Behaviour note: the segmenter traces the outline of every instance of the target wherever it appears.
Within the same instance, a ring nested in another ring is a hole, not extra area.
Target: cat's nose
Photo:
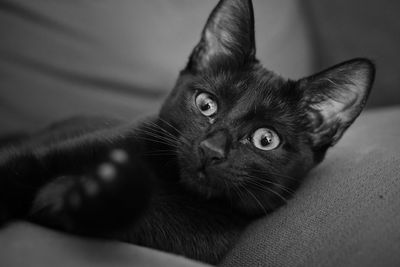
[[[212,134],[212,135],[200,142],[199,147],[200,150],[204,161],[211,164],[216,164],[222,161],[226,158],[227,153],[228,137],[227,133],[223,131],[219,131]]]

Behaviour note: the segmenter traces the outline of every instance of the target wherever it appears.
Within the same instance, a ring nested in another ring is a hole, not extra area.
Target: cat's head
[[[255,56],[254,23],[252,4],[250,0],[221,0],[211,14],[202,32],[201,39],[190,56],[187,66],[181,73],[174,89],[167,99],[160,112],[160,117],[178,129],[175,133],[181,141],[177,149],[181,178],[180,182],[195,192],[210,198],[226,198],[241,211],[251,215],[257,215],[273,209],[282,204],[297,186],[306,173],[323,159],[327,149],[337,143],[345,131],[359,115],[365,104],[374,79],[374,66],[369,60],[359,58],[342,63],[311,76],[298,80],[285,79],[264,68],[257,60]]]

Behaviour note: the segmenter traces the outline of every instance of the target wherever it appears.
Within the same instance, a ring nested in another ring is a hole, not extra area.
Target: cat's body
[[[282,205],[298,186],[307,172],[322,160],[328,148],[336,143],[362,110],[372,84],[374,73],[374,66],[367,59],[357,59],[340,64],[313,76],[296,81],[286,80],[262,67],[255,58],[252,1],[222,0],[213,11],[203,31],[201,40],[194,50],[187,66],[181,73],[175,87],[157,116],[133,123],[101,118],[77,118],[58,123],[0,150],[0,223],[19,218],[25,219],[73,233],[111,238],[168,251],[211,263],[219,262],[248,223]]]

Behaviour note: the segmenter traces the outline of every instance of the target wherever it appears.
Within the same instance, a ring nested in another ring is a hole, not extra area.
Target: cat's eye
[[[276,132],[268,128],[261,128],[256,130],[253,134],[251,138],[253,145],[259,149],[264,150],[272,150],[279,146],[280,142],[280,139]]]
[[[195,101],[197,107],[201,113],[205,116],[209,117],[213,115],[217,112],[218,108],[216,101],[214,101],[210,94],[206,93],[201,93],[197,95]]]

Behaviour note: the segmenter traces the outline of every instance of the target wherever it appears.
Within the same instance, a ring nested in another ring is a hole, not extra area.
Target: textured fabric
[[[163,267],[167,266],[186,267],[207,267],[208,265],[203,264],[173,255],[145,248],[117,242],[106,242],[94,239],[87,239],[79,238],[46,229],[26,223],[15,223],[0,232],[0,241],[1,245],[0,254],[0,266],[9,267],[73,267],[77,266],[116,267]]]
[[[267,217],[257,221],[243,234],[240,241],[221,266],[381,266],[400,266],[400,107],[365,112],[347,132],[337,146],[331,149],[323,163],[313,170],[300,189],[286,205]]]
[[[210,12],[218,1],[178,0],[125,0],[113,1],[101,0],[95,1],[1,0],[0,5],[0,108],[0,134],[28,128],[36,128],[55,120],[78,114],[110,114],[132,119],[143,114],[156,112],[165,95],[171,90],[180,70],[184,67],[191,51],[200,38],[200,33]],[[289,0],[254,0],[258,55],[265,66],[286,76],[295,78],[310,73],[311,63],[311,47],[299,4]]]

